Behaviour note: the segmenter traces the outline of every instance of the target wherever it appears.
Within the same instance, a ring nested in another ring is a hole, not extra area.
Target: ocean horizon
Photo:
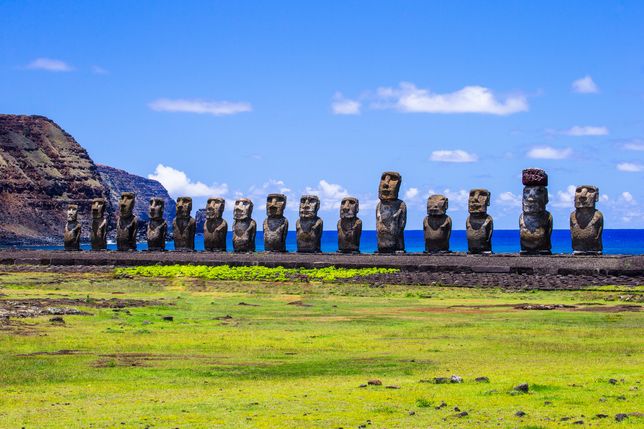
[[[605,229],[603,236],[604,254],[619,254],[636,255],[644,253],[644,229]],[[516,253],[520,252],[519,230],[495,230],[492,239],[492,248],[494,253]],[[553,230],[552,239],[552,253],[557,254],[572,254],[572,243],[569,229]],[[422,230],[407,230],[405,234],[405,248],[408,253],[424,252],[424,236]],[[466,230],[453,230],[450,241],[450,250],[456,252],[467,252]],[[377,250],[376,230],[366,230],[362,232],[361,245],[361,253],[373,253]],[[323,252],[337,252],[337,231],[323,231],[321,247]],[[0,244],[0,248],[63,250],[62,237],[60,245],[20,246],[9,246]],[[293,252],[297,250],[295,231],[289,231],[287,237],[287,251]],[[258,230],[256,238],[256,251],[263,251],[263,232]],[[197,251],[204,249],[203,240],[203,234],[197,234],[195,240],[195,247]],[[232,251],[232,235],[229,230],[227,242],[228,251]],[[136,245],[138,250],[147,250],[147,242],[140,242]],[[173,250],[174,246],[172,241],[167,241],[166,250]],[[90,250],[90,243],[82,243],[80,247],[84,250]],[[115,243],[108,243],[108,250],[116,250]]]

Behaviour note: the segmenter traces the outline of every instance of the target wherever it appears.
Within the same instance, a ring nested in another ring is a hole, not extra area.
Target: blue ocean
[[[644,254],[644,229],[613,229],[604,231],[603,238],[604,254]],[[495,230],[492,239],[494,253],[519,253],[519,230]],[[570,230],[554,230],[552,236],[552,253],[572,253]],[[405,231],[405,244],[407,252],[424,252],[424,242],[423,231],[419,230]],[[462,230],[452,231],[450,243],[450,250],[460,252],[467,251],[466,231]],[[377,248],[376,231],[363,231],[361,241],[361,252],[366,253],[373,253]],[[322,252],[335,252],[337,248],[337,231],[324,231],[322,238]],[[287,251],[296,251],[295,231],[289,231],[287,238]],[[26,246],[20,247],[27,249],[44,249],[55,250],[62,249],[62,242],[60,246]],[[259,231],[256,238],[257,251],[263,251],[263,233]],[[199,233],[196,237],[196,250],[203,250],[203,236]],[[228,238],[228,249],[232,250],[232,237],[229,231]],[[144,251],[147,247],[146,243],[139,243],[137,248]],[[167,242],[167,250],[173,250],[173,242]],[[108,248],[113,250],[116,248],[115,244],[109,244]],[[89,249],[89,244],[83,244],[82,249]]]

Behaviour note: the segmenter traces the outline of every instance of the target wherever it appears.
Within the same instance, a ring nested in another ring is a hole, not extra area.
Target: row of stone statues
[[[551,254],[552,215],[545,209],[548,202],[548,177],[544,170],[531,168],[523,171],[522,180],[523,185],[522,210],[519,221],[521,254]],[[377,253],[396,253],[405,251],[404,239],[407,211],[405,203],[398,198],[402,178],[398,172],[384,172],[381,177],[379,188],[379,201],[376,208]],[[570,217],[573,252],[577,254],[602,254],[603,214],[594,207],[599,198],[596,186],[577,186],[575,197],[575,210]],[[492,197],[487,189],[474,189],[469,192],[466,232],[469,254],[486,254],[492,252],[493,218],[486,212]],[[447,215],[448,199],[442,195],[431,195],[427,202],[427,213],[423,225],[426,253],[449,252],[449,243],[452,227],[451,218]],[[320,252],[323,222],[318,215],[320,201],[316,195],[305,195],[300,198],[299,217],[296,223],[297,252],[305,253]],[[268,194],[266,204],[266,218],[263,224],[265,252],[285,252],[288,221],[284,216],[287,199],[284,194]],[[359,203],[357,198],[345,196],[340,205],[340,219],[337,224],[338,238],[338,251],[342,253],[359,253],[362,222],[358,217]],[[233,211],[233,251],[238,252],[254,252],[257,224],[252,218],[253,202],[245,197],[235,201]],[[222,218],[226,201],[222,198],[210,198],[207,202],[204,229],[204,246],[207,251],[226,251],[227,222]],[[119,203],[119,215],[116,228],[116,242],[118,251],[136,250],[136,237],[138,220],[133,213],[135,194],[126,192],[121,195]],[[195,250],[196,221],[191,217],[192,203],[191,197],[178,197],[176,204],[176,217],[173,222],[175,250]],[[150,220],[147,227],[148,250],[165,250],[167,225],[163,217],[164,199],[152,197],[149,208]],[[106,249],[107,222],[105,218],[105,200],[95,199],[92,205],[92,229],[90,237],[93,251]],[[80,250],[80,224],[77,219],[78,206],[70,204],[64,236],[65,250]]]

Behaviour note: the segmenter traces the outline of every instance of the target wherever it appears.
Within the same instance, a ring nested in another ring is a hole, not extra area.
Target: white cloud
[[[572,90],[577,93],[586,93],[584,94],[593,93],[598,93],[599,89],[598,87],[589,74],[583,77],[572,82]]]
[[[323,210],[339,209],[342,198],[349,196],[347,189],[338,184],[330,183],[323,179],[319,181],[317,188],[306,187],[305,193],[308,194],[317,195],[320,199],[321,206],[320,209]]]
[[[203,114],[209,114],[215,116],[219,116],[232,115],[240,113],[253,111],[250,103],[244,102],[212,101],[172,99],[165,99],[161,98],[151,102],[148,104],[149,108],[156,111],[175,112],[183,112]]]
[[[522,203],[522,197],[518,195],[512,194],[514,193],[507,191],[509,192],[502,192],[496,200],[498,204],[508,207],[521,207]]]
[[[529,150],[527,154],[528,158],[539,159],[546,159],[559,160],[568,158],[572,153],[572,149],[569,148],[559,149],[547,146],[543,147],[536,147]]]
[[[475,162],[478,161],[478,155],[464,151],[465,150],[441,150],[433,151],[430,157],[430,160],[440,162],[467,163]]]
[[[34,60],[26,66],[27,69],[40,70],[55,72],[69,72],[75,70],[72,66],[61,60],[46,58],[41,57]]]
[[[467,86],[455,92],[443,94],[436,94],[426,89],[418,88],[413,83],[401,82],[398,88],[384,87],[378,88],[376,95],[377,101],[371,105],[375,108],[386,109],[390,108],[405,112],[440,113],[446,114],[467,113],[474,113],[500,115],[507,115],[528,110],[528,104],[526,98],[522,95],[509,96],[502,100],[498,100],[490,89],[482,86]]]
[[[104,68],[97,65],[93,65],[91,68],[92,73],[100,75],[105,75],[109,74],[109,71]]]
[[[623,148],[627,150],[636,151],[644,151],[644,143],[642,140],[636,139],[624,144]]]
[[[625,202],[631,204],[635,204],[635,200],[631,193],[627,191],[625,191],[620,195],[620,199],[621,199]]]
[[[639,172],[644,171],[644,165],[638,164],[636,163],[625,162],[617,164],[617,168],[619,171],[626,172]]]
[[[565,208],[574,208],[574,201],[576,186],[572,185],[568,185],[565,191],[557,191],[557,195],[556,199],[552,202],[553,207]]]
[[[184,172],[162,164],[158,164],[154,173],[148,175],[148,179],[156,180],[162,184],[173,198],[181,196],[199,197],[222,196],[228,193],[228,185],[224,183],[222,184],[213,184],[211,187],[199,181],[195,182],[191,181]]]
[[[406,200],[410,200],[415,198],[418,196],[419,192],[418,188],[410,188],[405,192],[404,197]]]
[[[359,115],[361,108],[361,103],[358,101],[345,98],[339,91],[334,96],[334,98],[331,107],[334,114],[339,115]]]
[[[563,134],[571,136],[601,136],[608,135],[609,131],[607,127],[603,126],[574,126],[569,129],[564,131],[563,130]]]

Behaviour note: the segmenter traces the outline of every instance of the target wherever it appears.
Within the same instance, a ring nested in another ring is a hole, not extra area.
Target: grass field
[[[583,427],[635,427],[644,425],[644,400],[644,313],[615,307],[641,302],[644,288],[603,287],[580,291],[505,292],[492,289],[352,285],[326,283],[225,281],[186,277],[165,278],[100,274],[0,273],[0,301],[40,299],[40,305],[60,306],[58,299],[75,300],[72,306],[91,315],[63,315],[64,323],[50,321],[51,315],[0,321],[0,428],[86,427],[183,428],[221,427],[308,428],[387,428],[492,427],[496,428]],[[112,308],[98,307],[99,300],[132,299],[153,301],[151,306]],[[515,309],[522,303],[572,305],[576,307],[550,310]],[[463,383],[433,384],[434,377],[462,376]],[[529,384],[528,394],[512,390],[520,382]],[[633,413],[618,423],[615,415]],[[377,378],[383,385],[364,385]],[[490,382],[476,382],[477,377],[488,377]]]

